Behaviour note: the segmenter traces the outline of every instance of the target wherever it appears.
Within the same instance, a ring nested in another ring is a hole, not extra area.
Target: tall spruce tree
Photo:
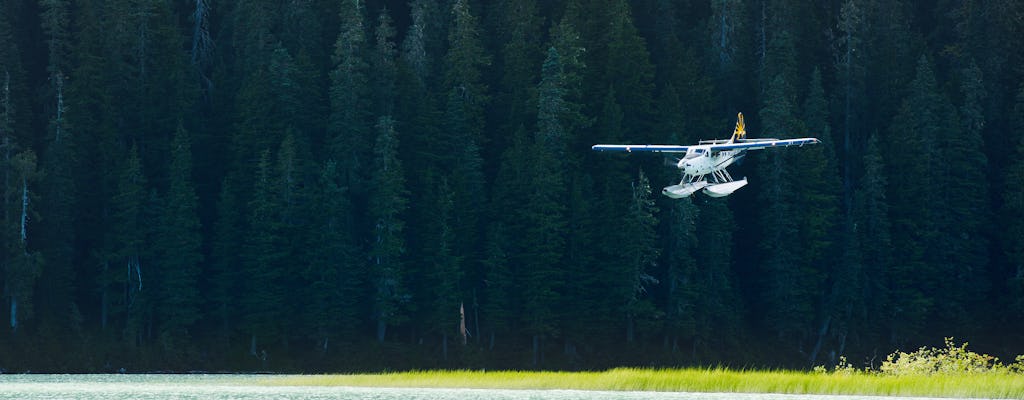
[[[232,333],[240,319],[242,304],[245,300],[242,295],[248,286],[245,278],[247,269],[244,265],[242,251],[245,241],[244,211],[240,202],[237,184],[229,178],[225,178],[222,182],[216,205],[217,209],[217,218],[214,223],[210,249],[209,272],[204,275],[205,286],[209,288],[209,298],[211,309],[207,316],[211,321],[212,328],[206,331],[215,338],[216,342],[228,347],[231,343]]]
[[[240,254],[243,269],[239,275],[239,284],[246,295],[241,296],[242,328],[250,336],[249,354],[265,360],[267,346],[273,346],[284,334],[283,321],[287,294],[281,280],[286,271],[283,264],[287,259],[285,239],[282,235],[280,189],[275,178],[275,168],[271,162],[269,150],[264,150],[256,167],[253,194],[248,203],[248,227]]]
[[[150,249],[147,245],[146,241],[151,225],[145,218],[145,210],[149,197],[147,190],[147,181],[142,169],[141,160],[136,147],[132,146],[125,155],[127,158],[119,168],[117,180],[117,191],[110,201],[110,221],[112,225],[106,246],[99,257],[102,264],[101,273],[98,277],[101,294],[101,325],[106,325],[108,316],[116,319],[117,327],[124,331],[126,343],[135,343],[139,338],[142,319],[147,310],[147,304],[140,300],[147,281],[151,278],[148,262],[144,265]]]
[[[338,163],[339,171],[344,179],[343,185],[352,189],[354,193],[365,196],[361,191],[362,184],[365,180],[364,174],[369,162],[370,154],[367,150],[372,148],[371,123],[368,100],[369,86],[367,74],[368,63],[366,53],[366,30],[364,26],[364,8],[362,0],[344,1],[341,6],[339,34],[335,43],[332,59],[330,97],[331,108],[327,131],[330,154]]]
[[[329,160],[321,169],[312,201],[314,216],[308,246],[311,252],[307,266],[303,272],[304,279],[312,290],[304,294],[308,297],[307,305],[302,308],[304,312],[303,324],[309,328],[319,351],[325,355],[332,349],[340,348],[344,349],[356,341],[362,284],[366,278],[364,265],[358,255],[354,236],[352,208],[346,188],[341,185],[342,178],[335,162]]]
[[[161,344],[168,353],[174,356],[174,351],[183,351],[179,347],[188,346],[187,342],[194,333],[189,330],[201,315],[201,297],[199,284],[200,264],[203,259],[201,246],[202,242],[197,206],[198,202],[192,176],[192,147],[188,132],[180,125],[172,141],[169,185],[156,231],[155,256],[156,274],[159,280],[157,308]]]
[[[380,343],[385,340],[388,328],[405,322],[407,317],[405,307],[410,300],[406,286],[406,269],[402,259],[406,248],[405,239],[405,224],[401,214],[407,209],[409,201],[401,162],[397,157],[398,140],[393,121],[388,117],[382,117],[377,124],[378,135],[374,149],[374,163],[369,206],[369,214],[373,225],[372,242],[369,253],[369,258],[373,291],[373,319],[376,325],[376,338]]]
[[[797,185],[791,163],[795,156],[790,152],[772,152],[767,154],[759,167],[761,187],[758,194],[765,207],[760,214],[760,242],[758,247],[763,256],[760,267],[763,271],[763,297],[765,301],[765,322],[778,339],[794,347],[803,346],[811,334],[810,329],[816,314],[815,310],[822,271],[807,269],[807,265],[801,262],[798,243],[800,231],[793,195]],[[767,89],[760,114],[765,137],[791,137],[799,131],[795,113],[794,96],[792,86],[783,75],[773,77]]]
[[[857,267],[843,266],[839,244],[844,239],[836,228],[841,221],[841,189],[838,169],[834,151],[826,97],[822,84],[821,70],[815,68],[811,75],[808,94],[802,106],[803,120],[807,135],[817,137],[823,144],[800,149],[791,161],[797,185],[793,199],[797,210],[803,210],[797,215],[801,250],[800,262],[809,270],[821,271],[824,280],[820,289],[823,297],[818,325],[818,339],[809,356],[811,364],[815,364],[827,335],[835,339],[831,353],[842,354],[845,347],[845,340],[852,326],[849,321],[859,285],[857,281]]]
[[[40,309],[45,331],[56,338],[77,330],[76,321],[78,312],[74,292],[74,256],[75,232],[72,228],[75,186],[73,177],[74,157],[73,139],[69,130],[65,100],[67,92],[65,75],[71,70],[68,5],[64,0],[43,1],[41,24],[47,39],[48,47],[47,66],[48,78],[46,106],[48,125],[45,151],[41,153],[42,169],[46,172],[40,183],[40,199],[39,203],[41,244],[39,248],[42,257],[48,261],[43,267],[40,277]]]
[[[452,17],[448,39],[449,46],[445,58],[445,133],[435,143],[441,147],[431,147],[432,154],[439,157],[439,167],[451,174],[450,182],[454,198],[454,235],[456,239],[456,255],[464,257],[470,268],[475,269],[480,256],[478,248],[482,238],[481,223],[486,202],[483,151],[485,140],[485,119],[484,108],[488,103],[488,86],[483,79],[483,69],[490,64],[491,58],[485,53],[477,20],[467,0],[456,0],[452,7]]]
[[[909,86],[909,92],[891,126],[886,148],[890,150],[882,155],[887,160],[888,194],[894,246],[900,249],[901,256],[893,265],[895,290],[892,298],[898,311],[895,316],[897,341],[911,339],[924,332],[929,315],[934,312],[939,296],[946,296],[935,291],[940,280],[946,279],[948,267],[943,258],[946,253],[941,247],[949,243],[940,243],[945,216],[939,215],[945,207],[942,171],[949,160],[944,160],[941,139],[953,136],[947,130],[958,129],[953,119],[954,110],[948,99],[939,90],[931,64],[923,55],[918,61],[916,76]],[[915,149],[910,154],[896,149]]]
[[[886,191],[888,185],[884,162],[879,144],[879,135],[873,135],[867,142],[865,153],[863,177],[855,189],[854,202],[851,215],[853,235],[848,238],[847,246],[853,247],[851,265],[860,265],[859,277],[853,278],[860,282],[858,297],[862,300],[860,307],[852,310],[851,316],[855,321],[859,319],[865,324],[873,324],[882,327],[877,330],[857,330],[858,335],[865,341],[864,346],[883,343],[896,337],[896,319],[899,314],[893,305],[896,286],[893,264],[895,260],[892,242],[892,228]]]
[[[1016,161],[1011,163],[1006,175],[1005,191],[999,220],[1004,221],[1005,231],[1000,239],[1008,262],[1006,274],[1008,280],[1006,284],[1009,294],[1008,301],[1015,316],[1024,315],[1024,243],[1017,238],[1024,237],[1024,136],[1022,136],[1015,150]],[[1024,84],[1018,90],[1011,116],[1011,128],[1024,131]]]
[[[636,181],[632,182],[632,195],[627,217],[621,231],[623,241],[620,246],[625,256],[620,267],[621,285],[615,288],[614,295],[623,296],[619,298],[621,310],[625,318],[625,341],[630,344],[636,340],[636,325],[647,319],[653,319],[654,311],[649,289],[659,281],[649,273],[655,265],[660,252],[656,244],[655,228],[657,224],[655,214],[658,210],[651,196],[650,183],[641,168]]]

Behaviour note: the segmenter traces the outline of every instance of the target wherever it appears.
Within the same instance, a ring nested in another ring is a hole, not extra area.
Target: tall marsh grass
[[[263,383],[269,385],[321,386],[526,389],[565,389],[621,391],[731,392],[801,394],[995,398],[1024,399],[1024,356],[1019,356],[1014,364],[1004,365],[994,357],[968,351],[966,343],[958,347],[950,337],[943,348],[922,348],[912,353],[896,352],[889,356],[878,370],[854,368],[843,359],[832,371],[820,366],[811,371],[767,370],[737,370],[725,368],[652,369],[644,368],[620,368],[597,372],[546,372],[453,370],[417,371],[375,374],[333,375],[300,375],[269,377]]]
[[[748,371],[723,368],[662,369],[619,368],[600,372],[471,371],[467,370],[443,371],[418,371],[376,374],[338,375],[302,375],[269,377],[264,383],[270,385],[319,386],[417,387],[430,388],[554,389],[626,391],[731,392],[805,394],[996,398],[1024,399],[1024,375],[1015,373],[972,375],[914,375],[898,376],[859,371],[851,373],[832,373],[789,371]]]

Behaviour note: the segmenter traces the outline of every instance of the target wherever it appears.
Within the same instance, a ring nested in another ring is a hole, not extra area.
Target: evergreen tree
[[[750,52],[748,39],[750,32],[748,25],[749,18],[746,4],[739,0],[712,0],[711,5],[711,14],[707,22],[710,49],[707,53],[717,88],[725,94],[723,106],[727,112],[742,108],[749,104],[749,100],[743,99],[743,93],[749,93],[742,78],[742,66],[748,62],[744,55]]]
[[[362,0],[350,0],[342,3],[340,18],[341,28],[334,46],[334,52],[332,58],[330,97],[331,110],[327,130],[331,158],[337,160],[339,171],[344,179],[343,185],[353,189],[355,193],[361,192],[364,170],[368,165],[370,156],[366,149],[372,148],[369,137],[371,130],[368,99],[369,85],[367,74],[368,63],[366,53],[366,30],[364,26],[364,9]]]
[[[377,122],[378,136],[374,150],[374,165],[371,186],[374,190],[370,193],[369,212],[373,225],[373,241],[369,252],[373,287],[373,318],[376,324],[376,339],[380,342],[384,341],[389,326],[395,326],[404,322],[406,318],[404,304],[409,301],[402,256],[405,251],[404,222],[400,216],[408,206],[408,200],[403,169],[400,160],[396,157],[398,144],[397,134],[394,130],[394,123],[389,117],[383,117]]]
[[[41,179],[39,208],[40,218],[40,253],[42,258],[48,261],[41,272],[39,290],[40,316],[46,328],[42,336],[60,337],[80,328],[75,325],[75,319],[79,318],[74,293],[74,255],[75,233],[72,229],[75,187],[73,178],[74,156],[73,140],[69,131],[65,105],[66,87],[65,79],[71,64],[70,56],[69,19],[66,1],[61,0],[43,2],[41,24],[48,41],[47,69],[49,82],[45,109],[53,111],[48,114],[47,147],[41,155],[42,169],[47,172]]]
[[[510,263],[511,256],[510,252],[511,242],[506,229],[502,223],[492,224],[486,241],[487,245],[482,263],[484,270],[484,283],[481,293],[483,298],[482,305],[482,327],[486,332],[476,332],[477,338],[486,334],[487,348],[494,351],[499,337],[506,341],[512,330],[515,312],[515,299],[516,289]]]
[[[629,208],[629,214],[622,231],[624,240],[621,248],[625,254],[622,267],[622,285],[615,293],[619,295],[625,294],[622,310],[626,319],[626,343],[632,343],[635,339],[636,322],[653,317],[653,306],[648,294],[649,287],[659,282],[649,272],[656,262],[660,251],[656,246],[655,228],[657,221],[655,214],[657,209],[651,196],[650,184],[641,169],[636,180],[633,184],[632,203]]]
[[[434,156],[438,156],[440,169],[451,172],[451,183],[454,199],[454,233],[456,240],[456,254],[464,258],[474,269],[479,257],[478,248],[482,234],[480,225],[486,201],[482,149],[486,140],[484,136],[485,129],[484,108],[488,101],[487,86],[483,79],[483,70],[490,62],[490,57],[486,55],[477,21],[467,0],[457,0],[452,7],[452,22],[448,37],[449,47],[445,59],[445,88],[446,98],[444,135],[430,149]]]
[[[692,278],[691,289],[695,293],[694,306],[694,315],[695,330],[693,340],[693,356],[713,353],[734,344],[743,319],[745,310],[740,301],[739,289],[733,271],[735,258],[732,244],[736,237],[737,224],[734,218],[734,214],[725,201],[718,199],[697,200],[697,246],[693,255],[695,263],[701,267]]]
[[[265,359],[266,346],[282,338],[284,332],[283,321],[286,311],[287,290],[282,283],[282,278],[285,273],[283,263],[287,258],[285,239],[282,235],[280,188],[275,177],[275,169],[270,162],[270,151],[265,149],[256,168],[255,185],[252,197],[248,205],[249,215],[248,219],[249,225],[240,254],[243,270],[240,276],[240,285],[245,294],[241,297],[242,327],[250,336],[249,354]]]
[[[426,332],[441,336],[442,360],[448,361],[448,335],[458,332],[461,291],[460,285],[463,273],[462,258],[454,254],[455,240],[452,229],[453,223],[453,195],[445,179],[435,177],[426,181],[430,187],[426,200],[429,204],[427,211],[431,213],[430,219],[434,221],[432,232],[425,238],[427,242],[423,249],[422,265],[425,269],[421,286],[422,297],[417,303],[427,302],[424,314]]]
[[[169,185],[156,234],[156,265],[159,282],[157,312],[161,342],[167,352],[173,352],[178,347],[187,346],[187,341],[192,334],[189,329],[201,316],[201,299],[198,281],[203,257],[201,251],[202,240],[197,212],[198,202],[193,184],[192,171],[191,141],[187,131],[179,126],[172,143]]]
[[[836,244],[844,239],[838,234],[836,227],[841,220],[841,189],[838,169],[832,145],[833,141],[828,116],[828,106],[822,85],[821,70],[813,69],[809,85],[809,92],[804,102],[802,114],[808,135],[817,137],[823,144],[804,149],[790,161],[798,184],[794,187],[795,193],[793,200],[796,210],[803,210],[797,214],[800,244],[800,262],[809,270],[821,271],[824,281],[821,289],[824,298],[818,323],[818,339],[810,355],[811,364],[816,364],[826,333],[836,340],[834,352],[842,355],[845,348],[845,338],[849,335],[851,314],[859,287],[857,266],[843,265],[843,258],[835,256],[842,250]]]
[[[759,216],[761,223],[759,248],[763,255],[761,266],[764,276],[765,321],[774,334],[781,340],[791,345],[800,346],[808,339],[815,314],[815,306],[818,296],[821,270],[808,269],[806,264],[800,262],[799,243],[800,226],[796,218],[798,207],[793,203],[796,183],[792,162],[795,156],[784,152],[773,152],[765,155],[765,162],[759,165],[761,187],[759,193],[761,203],[765,205]],[[781,75],[773,78],[768,87],[760,114],[764,135],[768,137],[792,137],[799,131],[794,113],[794,98],[792,86]]]
[[[520,126],[528,127],[532,125],[533,97],[532,90],[538,79],[538,66],[542,60],[541,47],[532,42],[541,36],[541,20],[537,17],[538,6],[534,0],[511,0],[496,2],[492,7],[494,26],[493,26],[495,45],[499,49],[495,66],[501,83],[495,90],[494,103],[491,107],[495,125],[501,127],[501,131],[512,132]],[[510,142],[510,138],[495,134],[490,140],[489,147],[495,149],[505,148]]]
[[[859,317],[864,320],[864,324],[876,324],[886,329],[872,332],[865,330],[856,330],[869,343],[880,343],[884,340],[896,337],[897,315],[894,298],[900,288],[895,286],[893,267],[895,259],[892,244],[891,222],[889,218],[889,205],[886,194],[887,182],[878,135],[874,135],[868,140],[864,160],[864,178],[860,180],[856,189],[851,217],[853,233],[847,245],[853,247],[853,260],[848,261],[852,266],[860,265],[860,276],[853,278],[860,281],[860,291],[857,295],[863,301],[862,308],[852,310],[855,320]]]
[[[241,305],[245,300],[241,294],[248,285],[243,285],[246,269],[242,262],[243,258],[242,251],[245,240],[244,211],[241,207],[236,184],[229,178],[225,178],[222,183],[216,205],[217,209],[217,219],[214,223],[209,265],[210,273],[206,275],[206,284],[210,289],[211,310],[208,316],[213,324],[213,335],[217,341],[226,347],[231,343],[232,332],[242,310]]]
[[[944,216],[939,215],[943,207],[944,179],[940,176],[945,164],[951,160],[943,160],[940,138],[948,138],[953,135],[943,131],[958,128],[952,119],[954,111],[947,98],[939,92],[931,64],[923,55],[918,62],[916,75],[909,87],[909,93],[892,124],[886,148],[891,152],[882,154],[888,163],[887,168],[888,181],[887,196],[890,200],[890,217],[892,225],[893,245],[900,250],[901,257],[894,263],[894,299],[897,312],[895,316],[897,340],[907,340],[923,332],[927,319],[937,304],[935,285],[948,276],[946,262],[940,260],[946,251],[940,247],[949,243],[939,243]],[[895,149],[916,149],[909,154]]]
[[[146,241],[151,226],[145,218],[145,208],[148,201],[147,181],[143,172],[137,148],[133,146],[126,155],[128,159],[120,166],[116,193],[111,199],[111,228],[106,249],[100,256],[102,271],[98,278],[102,297],[101,310],[101,325],[106,325],[108,316],[116,318],[118,326],[124,329],[126,343],[134,343],[140,339],[142,319],[146,312],[147,305],[139,299],[150,276],[148,265],[143,265],[149,250]]]
[[[321,170],[313,201],[313,215],[318,216],[312,220],[314,227],[308,247],[312,253],[303,276],[310,288],[307,304],[303,309],[305,313],[304,324],[310,328],[318,347],[323,354],[327,354],[332,344],[337,347],[353,343],[356,338],[356,327],[360,324],[359,313],[362,281],[366,278],[353,236],[352,209],[346,188],[340,185],[342,179],[335,163],[329,160]]]
[[[962,101],[957,110],[948,101],[937,104],[941,111],[953,116],[943,121],[954,125],[942,128],[932,140],[938,141],[940,148],[939,168],[930,173],[936,173],[941,188],[940,203],[933,205],[939,213],[941,224],[939,242],[935,243],[941,251],[935,261],[936,267],[945,270],[936,287],[938,296],[937,311],[944,327],[948,329],[974,325],[981,312],[987,309],[982,295],[988,288],[989,243],[988,228],[991,223],[992,213],[990,200],[987,157],[983,150],[984,142],[982,133],[987,120],[981,106],[986,95],[980,69],[972,61],[960,71],[960,90]]]
[[[3,226],[4,231],[4,295],[9,301],[9,329],[16,332],[23,321],[31,319],[34,313],[33,292],[40,273],[42,261],[29,245],[30,220],[36,217],[34,202],[35,193],[29,190],[30,181],[33,185],[40,177],[34,152],[29,149],[19,152],[5,162],[4,168],[6,177],[4,213],[5,218]]]
[[[862,142],[866,137],[863,114],[866,110],[866,101],[865,93],[867,63],[865,38],[867,26],[865,4],[860,0],[847,0],[842,4],[838,18],[838,27],[840,31],[835,44],[838,87],[835,94],[836,108],[842,120],[836,121],[842,142],[833,148],[841,149],[838,156],[842,164],[843,211],[846,218],[844,222],[849,230],[851,214],[856,157],[857,151],[863,146]]]
[[[395,111],[397,70],[397,50],[394,41],[396,33],[392,20],[385,7],[379,16],[375,34],[375,47],[372,60],[373,70],[373,91],[375,98],[374,114],[382,116],[387,115],[394,115]]]
[[[629,2],[622,0],[610,0],[605,9],[610,29],[602,32],[604,43],[607,43],[607,59],[587,64],[595,66],[595,71],[606,84],[613,89],[623,112],[623,127],[628,137],[647,139],[651,121],[654,69],[649,60],[649,54],[644,41],[633,22]]]
[[[1017,238],[1024,237],[1024,135],[1015,150],[1016,161],[1011,164],[1006,175],[1006,187],[999,221],[1004,221],[1005,229],[1001,239],[1008,263],[1007,270],[1009,280],[1006,284],[1010,294],[1008,300],[1015,315],[1024,315],[1024,243]],[[1020,85],[1018,91],[1011,118],[1013,129],[1024,130],[1024,85]]]

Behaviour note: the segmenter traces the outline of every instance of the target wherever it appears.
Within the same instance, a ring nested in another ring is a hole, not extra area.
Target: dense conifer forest
[[[1024,3],[1019,1],[785,0],[37,0],[0,0],[0,272],[0,369],[10,372],[203,370],[338,371],[426,368],[592,369],[623,365],[720,365],[809,368],[847,358],[853,365],[878,365],[893,350],[940,344],[951,335],[980,351],[1006,356],[1024,353]],[[657,193],[679,176],[660,156],[591,153],[594,143],[687,143],[729,135],[737,112],[744,112],[751,137],[818,137],[824,144],[753,153],[732,172],[752,183],[728,198],[669,199]]]

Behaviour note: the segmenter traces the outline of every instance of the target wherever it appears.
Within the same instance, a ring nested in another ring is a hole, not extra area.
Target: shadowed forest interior
[[[722,365],[807,368],[835,364],[844,355],[855,366],[878,365],[889,352],[940,344],[949,336],[1008,360],[1024,352],[1024,7],[1021,1],[784,0],[219,0],[0,0],[0,271],[0,371],[72,372],[183,370],[347,371],[447,368],[595,369],[616,366]],[[689,144],[730,135],[737,112],[745,113],[750,138],[817,137],[821,145],[753,152],[731,174],[751,183],[730,197],[669,199],[657,193],[680,176],[660,155],[594,153],[593,143]]]

